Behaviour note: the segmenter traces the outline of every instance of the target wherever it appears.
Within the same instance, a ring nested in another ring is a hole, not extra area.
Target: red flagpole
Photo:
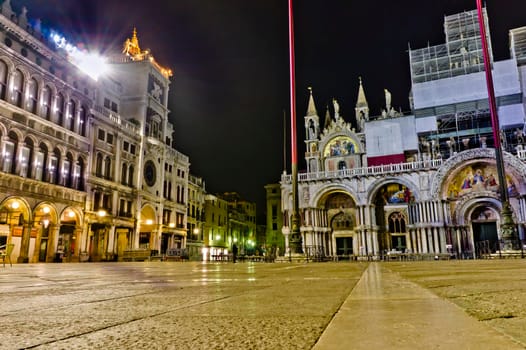
[[[289,6],[289,56],[290,78],[290,96],[291,130],[291,156],[292,166],[297,165],[297,152],[296,148],[297,144],[296,135],[296,102],[295,79],[295,66],[294,43],[293,13],[292,0],[288,0]]]
[[[502,205],[501,213],[502,217],[500,228],[501,233],[499,243],[499,254],[501,250],[507,251],[517,249],[517,243],[521,244],[516,233],[515,224],[513,218],[513,214],[512,207],[509,201],[509,196],[507,192],[507,185],[505,175],[505,165],[503,159],[503,152],[501,146],[499,120],[498,116],[493,82],[490,57],[488,48],[485,24],[483,13],[482,0],[477,0],[477,6],[481,39],[482,44],[486,79],[493,134],[496,160],[497,174],[498,172],[500,194]]]
[[[301,246],[300,223],[298,197],[298,173],[296,129],[296,102],[295,79],[295,66],[294,43],[293,10],[292,0],[288,0],[289,22],[289,56],[290,78],[290,91],[291,135],[291,150],[292,192],[293,200],[290,226],[289,245],[289,254],[292,253],[297,254],[302,252]]]

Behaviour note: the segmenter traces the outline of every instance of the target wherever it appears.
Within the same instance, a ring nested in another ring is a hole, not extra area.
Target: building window
[[[45,86],[43,90],[42,89],[41,106],[41,116],[47,120],[50,120],[51,112],[51,102],[52,94],[51,89],[49,86]]]
[[[97,155],[96,162],[96,166],[95,173],[97,177],[102,177],[103,175],[102,168],[103,170],[103,158],[102,154],[98,153]]]
[[[57,180],[58,164],[58,157],[55,155],[54,155],[50,157],[50,164],[48,174],[48,182],[54,184],[55,184]]]
[[[75,124],[76,104],[73,100],[70,100],[67,106],[67,111],[66,115],[67,127],[69,130],[74,131]]]
[[[23,146],[20,151],[19,161],[20,169],[19,175],[22,177],[26,177],[28,176],[28,172],[30,157],[30,148],[26,146]]]
[[[15,150],[16,148],[14,142],[9,141],[5,141],[2,153],[2,171],[7,173],[11,173],[13,167],[15,154]]]
[[[121,169],[121,184],[126,185],[127,177],[127,170],[128,168],[126,163],[123,163]]]
[[[42,180],[44,161],[44,153],[40,152],[36,152],[34,159],[34,164],[33,178],[36,180]]]
[[[32,113],[35,114],[37,110],[38,92],[38,85],[37,81],[33,78],[29,81],[27,92],[27,100],[26,107],[27,105],[27,110]]]
[[[17,70],[16,70],[13,77],[13,81],[12,100],[13,104],[14,104],[19,107],[22,107],[23,87],[24,81],[24,77],[21,71]]]
[[[86,136],[86,107],[82,106],[81,105],[79,112],[79,122],[78,120],[79,126],[79,132],[81,136]]]
[[[107,156],[104,163],[104,175],[106,179],[111,179],[111,158],[108,156]]]
[[[109,133],[107,134],[107,138],[106,140],[108,144],[113,144],[113,134]]]
[[[64,97],[62,93],[59,93],[57,96],[55,105],[56,107],[56,118],[57,124],[63,126],[64,124],[64,107],[65,101]]]
[[[99,129],[98,132],[98,140],[104,141],[105,139],[105,131],[101,129]]]
[[[7,83],[7,77],[8,69],[6,63],[0,60],[0,99],[4,100],[6,99]]]
[[[389,217],[388,222],[389,232],[392,233],[405,233],[406,231],[406,221],[405,216],[401,213],[397,212],[393,212]]]
[[[134,168],[133,165],[130,165],[128,173],[128,185],[131,187],[133,187]]]

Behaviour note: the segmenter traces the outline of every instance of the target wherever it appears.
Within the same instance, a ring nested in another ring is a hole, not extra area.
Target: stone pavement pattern
[[[2,349],[36,348],[43,349],[310,349],[408,348],[451,349],[511,349],[523,347],[484,324],[472,318],[455,306],[402,277],[416,278],[412,271],[422,271],[424,264],[406,265],[371,263],[310,263],[306,264],[224,263],[209,264],[188,263],[145,262],[141,263],[110,263],[17,265],[0,271],[0,314],[3,321],[0,336]],[[450,266],[447,261],[424,269]],[[403,272],[393,273],[390,268]]]
[[[42,349],[290,349],[310,349],[357,282],[367,264],[309,264],[221,263],[215,264],[147,262],[141,263],[60,264],[19,265],[0,271],[0,297],[2,325],[0,336],[3,349],[35,348]]]
[[[369,267],[348,298],[329,325],[314,348],[315,350],[330,349],[497,349],[524,349],[521,345],[486,325],[476,321],[455,305],[444,300],[427,290],[403,278],[387,269],[389,265],[373,263]]]

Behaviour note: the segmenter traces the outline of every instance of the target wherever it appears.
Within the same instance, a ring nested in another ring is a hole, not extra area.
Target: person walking
[[[233,244],[232,249],[233,263],[236,263],[237,258],[238,248],[236,244]]]

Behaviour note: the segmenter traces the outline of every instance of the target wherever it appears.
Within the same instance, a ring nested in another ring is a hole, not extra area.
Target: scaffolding
[[[411,77],[414,84],[484,71],[484,64],[477,10],[463,12],[458,14],[446,16],[444,20],[444,30],[447,43],[414,50],[409,49]],[[493,61],[491,45],[486,9],[484,7],[483,12],[485,19],[486,30],[488,37],[489,49],[492,61]]]
[[[510,40],[510,51],[511,56],[517,60],[518,65],[522,65],[526,64],[526,27],[522,27],[520,28],[512,29],[509,34]]]

